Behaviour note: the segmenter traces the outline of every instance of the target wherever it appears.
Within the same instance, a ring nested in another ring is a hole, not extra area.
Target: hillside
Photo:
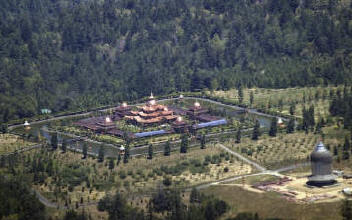
[[[239,0],[235,1],[219,0],[165,0],[161,1],[149,0],[102,0],[98,1],[68,0],[1,0],[0,8],[0,121],[5,122],[12,119],[28,117],[38,114],[41,108],[50,108],[54,111],[73,110],[126,100],[131,100],[146,95],[152,91],[156,94],[165,94],[177,91],[195,91],[207,88],[211,90],[220,89],[225,90],[239,86],[276,88],[351,83],[352,75],[352,0]]]

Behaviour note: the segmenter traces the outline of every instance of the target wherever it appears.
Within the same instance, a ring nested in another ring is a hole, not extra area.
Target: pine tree
[[[295,113],[295,109],[296,107],[294,103],[292,102],[290,105],[290,110],[289,108],[290,115],[294,115]]]
[[[269,132],[269,136],[275,137],[277,132],[277,118],[275,117],[273,117],[271,123],[270,129]]]
[[[254,94],[252,90],[250,93],[250,105],[252,108],[254,100]]]
[[[294,119],[290,119],[288,124],[286,128],[286,132],[289,133],[293,133],[295,128],[295,120]]]
[[[114,160],[111,158],[109,161],[109,167],[107,167],[111,170],[115,169],[114,168]]]
[[[202,135],[201,140],[201,149],[205,149],[206,147],[206,136],[204,135]]]
[[[185,133],[182,137],[181,142],[180,153],[187,153],[188,147],[188,138],[186,134]]]
[[[68,140],[64,139],[62,145],[61,144],[61,149],[63,153],[66,153],[67,149],[67,141]]]
[[[241,142],[241,128],[238,128],[236,135],[236,141],[234,142],[239,143]]]
[[[350,144],[348,136],[345,136],[345,140],[343,148],[343,150],[348,151],[350,150]]]
[[[170,148],[170,144],[169,140],[165,143],[164,148],[164,156],[170,156],[171,149]]]
[[[335,145],[333,151],[334,156],[337,156],[338,154],[338,149]]]
[[[116,166],[118,166],[120,164],[121,160],[121,154],[119,153],[117,157],[117,161]]]
[[[194,187],[193,187],[191,191],[190,198],[190,203],[200,203],[200,194],[198,190]]]
[[[151,143],[148,148],[148,158],[150,161],[153,157],[153,147]]]
[[[129,145],[127,144],[125,148],[125,152],[123,161],[124,163],[128,163],[129,157],[130,156],[129,153]]]
[[[258,139],[260,135],[260,124],[258,120],[256,120],[252,135],[252,140],[258,140]]]
[[[343,202],[341,209],[341,214],[343,218],[343,220],[351,220],[352,218],[352,202],[350,200],[346,199]]]
[[[239,103],[243,103],[244,96],[243,91],[243,89],[241,85],[238,89]]]
[[[58,140],[57,133],[56,132],[52,134],[51,139],[51,145],[53,150],[56,150],[58,146]]]
[[[102,146],[99,148],[98,155],[98,162],[100,162],[100,163],[104,161],[104,148]]]
[[[5,123],[4,122],[1,126],[1,132],[4,134],[8,132],[8,125]]]
[[[87,153],[88,149],[86,143],[83,143],[82,151],[83,157],[83,159],[86,159],[87,157]]]

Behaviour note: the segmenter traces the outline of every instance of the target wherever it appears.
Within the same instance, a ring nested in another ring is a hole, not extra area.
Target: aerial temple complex
[[[87,129],[95,133],[103,133],[122,137],[126,135],[132,138],[138,138],[150,136],[159,135],[170,133],[182,133],[206,127],[218,126],[227,124],[226,120],[210,114],[208,109],[201,106],[197,100],[194,105],[186,109],[175,107],[170,107],[157,103],[152,93],[151,94],[146,103],[141,106],[129,106],[125,101],[121,105],[113,109],[113,112],[108,116],[100,116],[83,119],[74,123],[76,125]],[[126,131],[119,125],[119,121],[124,121],[125,124],[137,127],[144,132],[140,132],[134,133]],[[183,97],[180,96],[181,101]]]

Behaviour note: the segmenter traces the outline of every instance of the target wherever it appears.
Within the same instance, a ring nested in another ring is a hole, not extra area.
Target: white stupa
[[[30,123],[26,120],[23,125],[27,127],[28,126],[30,126]]]
[[[283,122],[282,118],[279,117],[277,123],[279,124],[283,124]]]
[[[184,97],[181,93],[179,97],[181,99],[183,99]]]
[[[111,118],[110,117],[106,117],[105,120],[106,123],[111,123]]]
[[[127,107],[127,103],[125,102],[123,102],[122,105],[122,107],[125,107],[123,108]]]
[[[180,115],[178,118],[177,116],[177,121],[180,122],[182,121],[182,117]]]
[[[194,104],[194,107],[199,108],[200,106],[200,104],[197,100]]]

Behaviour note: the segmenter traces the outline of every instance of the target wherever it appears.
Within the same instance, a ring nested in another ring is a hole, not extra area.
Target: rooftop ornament
[[[30,129],[30,123],[26,120],[23,125],[24,125],[25,129]]]
[[[122,144],[121,147],[119,149],[119,153],[123,155],[125,152],[125,148]]]
[[[156,103],[157,102],[153,99],[154,100],[150,100],[149,104],[150,102],[150,105],[155,105]]]
[[[127,103],[125,102],[123,102],[122,105],[122,107],[125,107],[123,108],[127,107]]]
[[[164,111],[168,111],[168,108],[166,107],[165,106]]]
[[[106,117],[105,120],[106,123],[111,123],[112,122],[110,118],[111,117]]]
[[[183,120],[181,116],[179,116],[178,118],[177,116],[177,121],[180,122]]]
[[[279,124],[283,124],[283,122],[282,118],[279,117],[278,120],[277,124],[278,123]]]
[[[151,94],[149,98],[150,99],[154,99],[153,93],[151,91]]]

